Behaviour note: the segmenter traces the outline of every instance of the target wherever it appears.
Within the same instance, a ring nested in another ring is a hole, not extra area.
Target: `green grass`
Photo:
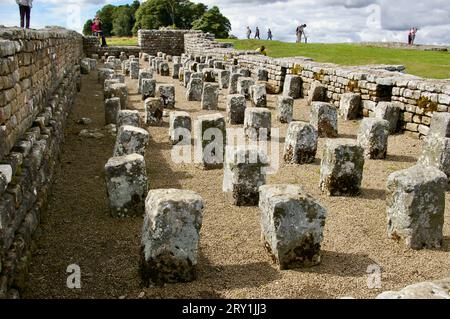
[[[110,38],[106,38],[106,43],[107,41],[108,46],[137,46],[138,44],[138,42],[137,37],[108,37]]]
[[[233,43],[235,48],[241,50],[256,50],[259,46],[264,45],[268,55],[275,58],[282,57],[304,56],[312,58],[318,62],[322,62],[333,63],[341,65],[393,64],[399,64],[404,65],[407,69],[407,73],[427,78],[445,79],[450,78],[450,52],[444,52],[422,51],[403,49],[393,49],[364,46],[356,44],[305,44],[289,43],[277,41],[251,40],[235,40],[226,39],[217,41]]]

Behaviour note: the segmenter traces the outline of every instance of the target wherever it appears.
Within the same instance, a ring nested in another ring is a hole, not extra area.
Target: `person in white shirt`
[[[20,22],[21,28],[25,28],[25,26],[28,30],[30,27],[30,16],[32,5],[33,0],[16,0],[16,2],[19,6],[20,14]]]

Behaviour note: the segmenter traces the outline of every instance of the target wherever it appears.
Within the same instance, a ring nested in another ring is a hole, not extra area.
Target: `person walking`
[[[411,46],[412,44],[412,37],[413,29],[411,29],[413,28],[409,29],[408,36],[408,45]]]
[[[296,35],[297,39],[296,41],[297,43],[301,43],[302,36],[304,33],[304,31],[307,25],[305,24],[298,26],[296,30]]]
[[[102,26],[100,18],[97,16],[96,16],[92,25],[91,28],[92,31],[94,36],[102,37],[101,38],[101,47],[107,47],[106,39],[102,30]]]
[[[21,28],[25,28],[25,26],[28,30],[30,27],[30,17],[32,5],[33,0],[16,0],[16,2],[19,6],[20,16],[20,24]]]
[[[258,27],[256,27],[255,34],[254,40],[255,39],[257,38],[260,39],[260,31]]]
[[[247,26],[247,39],[250,39],[252,31],[251,30],[249,26]]]
[[[418,30],[417,28],[413,28],[412,31],[411,41],[411,45],[414,45],[416,36]]]
[[[271,29],[269,27],[268,31],[267,35],[268,34],[267,40],[272,40],[273,38]]]

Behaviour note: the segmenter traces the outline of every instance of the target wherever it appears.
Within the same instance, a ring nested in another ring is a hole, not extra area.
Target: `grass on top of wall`
[[[106,38],[106,43],[107,41],[108,46],[136,46],[138,45],[138,41],[137,37],[108,37],[110,38]]]
[[[445,79],[450,79],[450,52],[423,51],[404,49],[393,49],[359,45],[357,44],[319,44],[317,43],[305,44],[290,43],[277,41],[255,40],[236,40],[224,39],[217,41],[233,43],[235,48],[241,50],[255,50],[262,45],[266,46],[267,55],[275,58],[286,57],[303,56],[313,58],[316,62],[322,62],[333,63],[341,65],[395,64],[405,65],[407,73],[426,78]]]

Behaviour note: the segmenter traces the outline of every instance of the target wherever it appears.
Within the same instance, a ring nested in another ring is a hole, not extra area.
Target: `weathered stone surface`
[[[178,63],[174,63],[173,65],[172,78],[175,79],[179,79],[179,73],[181,66],[182,65]]]
[[[255,82],[252,78],[248,77],[240,77],[239,79],[238,77],[237,90],[237,94],[245,95],[246,99],[249,99],[250,97],[251,92],[250,91],[250,87],[255,84]]]
[[[81,74],[89,74],[91,70],[90,65],[90,61],[87,59],[82,59],[80,62],[80,66]]]
[[[183,86],[186,87],[187,87],[191,79],[191,76],[193,72],[188,70],[184,70],[183,73],[184,71],[183,80]]]
[[[132,216],[141,216],[144,211],[144,202],[148,187],[145,162],[144,157],[138,154],[132,154],[130,155],[110,158],[105,166],[105,173],[108,199],[111,215],[120,218]]]
[[[9,183],[11,183],[13,174],[13,171],[11,165],[7,164],[0,164],[0,195],[5,191]],[[1,222],[0,224],[0,228],[2,226]]]
[[[237,71],[239,71],[239,75],[240,73],[243,77],[247,77],[247,78],[251,76],[251,73],[249,69],[245,68],[241,68]]]
[[[304,122],[291,122],[288,128],[284,150],[284,159],[286,163],[295,164],[306,164],[314,162],[317,151],[318,141],[318,134],[316,129],[311,124]]]
[[[250,93],[252,102],[254,107],[258,107],[265,108],[267,107],[267,95],[266,86],[263,84],[255,84],[250,87]]]
[[[302,81],[301,77],[297,75],[286,75],[283,88],[283,95],[291,97],[294,99],[297,99],[301,97]]]
[[[141,69],[139,70],[138,83],[138,93],[142,93],[142,84],[144,79],[152,79],[153,77],[153,70],[151,69]]]
[[[233,94],[237,94],[238,92],[238,82],[239,78],[243,77],[242,74],[238,73],[232,73],[230,76],[230,80],[228,88],[228,94],[232,95]]]
[[[155,97],[156,91],[156,80],[154,79],[144,79],[142,80],[141,89],[142,99],[144,100],[150,97]]]
[[[387,188],[387,200],[388,236],[395,240],[399,240],[403,239],[408,247],[413,249],[434,248],[440,248],[442,244],[445,206],[445,192],[447,188],[447,176],[441,171],[433,167],[429,167],[421,165],[417,165],[408,169],[396,172],[392,174],[388,177]]]
[[[112,84],[115,84],[120,83],[118,79],[106,79],[104,82],[104,98],[105,100],[111,98],[112,93],[111,88],[110,88]]]
[[[206,82],[215,82],[215,76],[214,69],[210,68],[205,68],[201,71],[203,75],[203,81]]]
[[[387,291],[382,293],[375,298],[377,299],[409,299],[407,300],[416,299],[450,299],[450,278],[446,279],[419,283],[408,286],[398,291]]]
[[[188,85],[187,86],[186,95],[186,99],[189,101],[202,101],[203,89],[203,80],[198,78],[191,78]]]
[[[293,108],[294,100],[292,97],[279,95],[277,99],[277,116],[278,120],[282,123],[289,123],[292,121],[293,117]]]
[[[354,120],[360,117],[361,111],[361,96],[360,94],[350,93],[345,93],[341,95],[341,97],[339,111],[339,115],[345,120]]]
[[[388,120],[389,124],[389,130],[391,134],[393,134],[397,132],[399,127],[398,122],[399,122],[400,112],[400,108],[393,103],[389,102],[379,102],[374,112],[374,117],[378,119]]]
[[[364,152],[363,148],[359,146],[355,140],[347,139],[328,139],[325,144],[321,165],[320,178],[320,188],[331,196],[354,196],[359,195],[363,176],[364,158]]]
[[[259,204],[261,220],[262,237],[266,248],[272,256],[274,260],[279,266],[281,270],[311,267],[317,265],[321,262],[321,256],[320,251],[327,212],[325,208],[309,195],[298,185],[265,185],[260,188],[260,199]]]
[[[192,141],[184,139],[184,130],[191,132],[192,130],[192,120],[190,115],[186,112],[176,111],[178,112],[171,112],[169,116],[169,136],[173,145],[177,144],[190,145]]]
[[[258,68],[256,71],[256,77],[257,81],[263,81],[267,82],[269,80],[268,75],[269,77],[269,74],[267,70],[263,68]]]
[[[226,108],[227,118],[227,122],[233,125],[240,124],[244,124],[245,111],[246,107],[246,100],[244,95],[236,94],[231,95],[227,96]]]
[[[255,140],[259,138],[262,139],[269,138],[271,134],[271,113],[269,109],[263,108],[250,107],[245,109],[244,125],[245,133],[250,139]]]
[[[147,115],[147,125],[157,125],[161,124],[163,116],[164,108],[164,102],[162,98],[160,97],[154,97],[152,98],[147,98],[144,102],[145,111]]]
[[[203,199],[196,193],[187,190],[165,189],[158,189],[149,192],[145,202],[145,214],[142,232],[141,246],[140,274],[144,287],[150,284],[163,285],[164,283],[187,282],[195,280],[196,276],[196,267],[198,260],[198,247],[202,223]]]
[[[111,78],[111,77],[114,73],[114,71],[110,69],[103,68],[99,68],[101,69],[98,69],[98,83],[103,84],[104,84],[105,80]]]
[[[338,136],[338,119],[337,112],[336,108],[332,105],[328,103],[320,102],[313,102],[311,106],[310,122],[318,131],[319,137],[324,137],[333,138]]]
[[[156,97],[160,97],[162,98],[164,103],[164,107],[167,108],[173,109],[175,106],[175,89],[174,85],[170,84],[159,84],[161,85],[157,85],[156,92]]]
[[[118,112],[117,121],[117,127],[119,127],[125,125],[132,125],[130,126],[140,127],[140,122],[141,122],[139,114],[139,111],[135,110],[121,110]]]
[[[227,89],[229,88],[230,78],[230,72],[226,70],[220,70],[218,73],[218,81],[220,89]]]
[[[203,86],[203,89],[201,103],[201,108],[204,110],[217,110],[218,106],[219,92],[219,84],[215,83],[209,83],[205,82]]]
[[[319,82],[313,82],[309,91],[308,98],[308,104],[310,104],[313,102],[327,102],[327,88]]]
[[[149,140],[149,133],[145,130],[134,126],[124,125],[119,127],[115,144],[113,156],[115,157],[133,154],[136,153],[144,156]]]
[[[109,90],[110,92],[108,96],[110,98],[118,97],[120,100],[120,104],[122,109],[124,109],[128,108],[128,89],[126,84],[120,83],[114,83],[109,86]]]
[[[266,183],[266,172],[264,167],[268,165],[268,159],[266,154],[254,147],[238,147],[227,152],[226,157],[226,161],[224,166],[223,191],[231,195],[233,205],[240,206],[257,206],[259,199],[259,187]]]
[[[117,98],[113,98],[105,100],[105,123],[106,125],[111,124],[117,124],[117,120],[118,114],[121,109],[120,98],[116,97]]]
[[[387,154],[389,131],[389,122],[385,120],[378,119],[372,118],[365,118],[361,123],[358,133],[357,139],[358,143],[364,150],[364,154],[365,158],[372,159],[385,159]]]
[[[160,72],[159,72],[161,76],[170,76],[170,68],[168,63],[166,62],[162,62],[159,66],[159,68]]]
[[[226,144],[226,125],[224,117],[219,113],[215,114],[199,116],[195,122],[195,136],[199,151],[196,154],[196,163],[200,164],[203,169],[212,169],[223,168],[225,148]]]
[[[135,61],[131,61],[130,64],[130,78],[133,79],[138,79],[139,77],[139,62]]]
[[[423,150],[421,155],[417,163],[426,166],[434,167],[442,171],[446,174],[450,181],[450,138],[431,136],[424,138]]]
[[[434,135],[440,137],[450,137],[450,113],[442,112],[435,112],[432,117],[430,129],[429,133],[430,135]]]

